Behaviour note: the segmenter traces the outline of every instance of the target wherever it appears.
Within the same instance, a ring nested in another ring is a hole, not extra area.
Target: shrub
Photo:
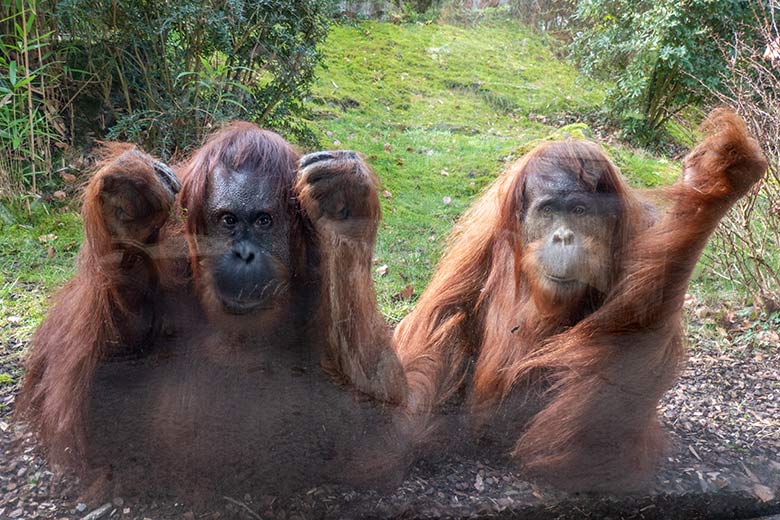
[[[721,79],[726,88],[712,91],[719,101],[736,109],[745,119],[752,133],[761,143],[770,165],[766,179],[727,216],[716,233],[712,246],[713,254],[709,255],[709,269],[718,276],[749,292],[757,306],[769,311],[780,309],[780,194],[780,91],[780,62],[773,63],[764,57],[767,48],[780,37],[776,20],[780,20],[780,5],[774,5],[775,14],[766,11],[766,3],[759,0],[750,0],[749,4],[754,17],[753,24],[761,38],[745,38],[738,33],[735,38],[721,42],[723,56],[729,58],[730,67],[722,73]]]
[[[223,120],[246,119],[278,130],[301,142],[313,138],[302,117],[303,102],[320,56],[318,45],[325,39],[332,0],[118,0],[6,0],[0,4],[0,170],[0,194],[4,199],[28,190],[37,191],[41,172],[51,172],[53,150],[67,144],[83,145],[95,138],[126,139],[166,158],[199,145],[204,135]]]
[[[301,112],[301,99],[310,84],[319,56],[317,46],[326,36],[326,0],[230,0],[223,2],[200,0],[119,0],[112,2],[89,0],[65,0],[57,3],[54,12],[67,63],[72,72],[68,89],[74,94],[78,92],[84,102],[73,107],[87,113],[96,110],[107,117],[103,127],[110,128],[109,137],[134,141],[165,156],[198,145],[203,135],[220,121],[228,119],[247,119],[302,136],[304,127],[294,124],[293,117]]]
[[[722,78],[728,62],[718,49],[717,39],[728,38],[750,18],[752,11],[741,0],[693,0],[682,2],[675,0],[581,0],[577,7],[578,29],[573,44],[574,55],[587,73],[615,82],[608,92],[608,110],[623,121],[624,129],[639,136],[653,137],[670,118],[689,105],[702,102],[707,91],[701,88],[702,83],[711,91],[722,92]],[[745,30],[746,41],[752,41],[754,34]]]
[[[4,150],[0,158],[0,198],[6,199],[28,186],[35,190],[42,174],[52,171],[52,147],[61,141],[64,130],[58,111],[60,101],[57,87],[61,74],[61,67],[50,46],[51,40],[50,20],[46,17],[37,0],[13,0],[0,3],[0,150]]]
[[[577,0],[509,0],[511,15],[540,30],[555,33],[567,40],[572,27],[573,16],[577,5]]]

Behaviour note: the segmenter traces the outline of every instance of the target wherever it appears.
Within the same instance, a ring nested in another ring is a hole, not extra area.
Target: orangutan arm
[[[302,208],[315,228],[321,257],[322,298],[321,307],[328,324],[328,351],[323,362],[324,366],[344,378],[358,389],[380,400],[399,403],[404,399],[406,386],[403,372],[391,344],[391,332],[377,306],[373,281],[371,275],[371,265],[380,211],[375,175],[356,153],[348,151],[328,151],[310,154],[302,158],[300,164],[301,172],[296,188]]]

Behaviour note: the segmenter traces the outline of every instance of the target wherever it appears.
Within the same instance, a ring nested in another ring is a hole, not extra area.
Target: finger
[[[336,158],[336,152],[328,151],[319,151],[305,155],[300,159],[299,164],[299,169],[304,169],[309,166],[318,162],[326,160],[332,160]]]
[[[308,154],[302,157],[299,162],[299,168],[303,169],[315,163],[325,160],[337,160],[335,159],[355,161],[360,158],[358,153],[350,150],[335,150],[333,151],[319,151]]]
[[[181,184],[173,170],[164,163],[157,161],[153,163],[154,170],[158,177],[169,190],[175,195],[180,191]]]

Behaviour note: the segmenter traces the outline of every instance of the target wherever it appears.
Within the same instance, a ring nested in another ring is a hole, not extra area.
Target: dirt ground
[[[725,355],[694,352],[680,381],[667,395],[660,411],[672,439],[672,448],[653,485],[641,494],[625,496],[571,495],[523,481],[505,460],[453,457],[416,463],[401,486],[387,491],[360,491],[340,486],[323,485],[284,496],[263,495],[225,496],[215,502],[199,504],[174,500],[116,496],[109,501],[81,502],[78,483],[73,477],[52,472],[23,426],[11,422],[16,386],[2,386],[0,426],[0,519],[157,519],[358,518],[416,518],[461,517],[664,519],[749,518],[780,513],[780,352],[777,348],[757,350],[748,346]],[[7,356],[0,371],[19,375],[21,368]],[[2,345],[7,352],[18,351],[23,345]]]

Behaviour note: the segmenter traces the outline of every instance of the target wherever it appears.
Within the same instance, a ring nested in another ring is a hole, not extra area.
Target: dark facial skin
[[[606,290],[612,266],[611,251],[617,216],[616,195],[595,192],[573,174],[552,168],[542,173],[529,175],[524,190],[524,202],[523,229],[526,248],[533,257],[539,288],[559,299],[575,298],[589,287],[602,291]]]
[[[206,232],[212,255],[208,255],[205,263],[212,276],[216,291],[225,311],[231,314],[241,314],[273,307],[275,298],[286,293],[290,275],[290,217],[287,213],[285,196],[272,189],[279,183],[261,172],[241,170],[235,171],[220,168],[214,173],[209,186],[209,194],[206,209]]]

